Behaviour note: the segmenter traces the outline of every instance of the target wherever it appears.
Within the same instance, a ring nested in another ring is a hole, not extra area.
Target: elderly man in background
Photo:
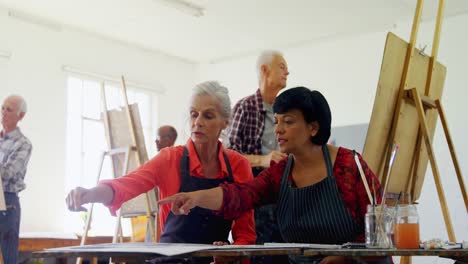
[[[7,210],[0,213],[0,243],[5,263],[17,263],[19,236],[19,231],[21,211],[18,194],[21,191],[25,189],[24,179],[26,172],[28,162],[30,158],[32,147],[31,142],[23,135],[18,126],[18,122],[24,118],[27,108],[25,100],[21,96],[15,95],[10,95],[3,101],[1,119],[2,129],[0,132],[0,172]]]
[[[171,126],[167,125],[163,126],[162,126],[158,129],[157,136],[157,137],[155,141],[157,148],[158,152],[163,148],[172,146],[174,145],[177,138],[177,132],[175,128]]]
[[[261,53],[257,60],[257,74],[259,83],[259,87],[255,93],[240,100],[234,105],[232,120],[226,134],[227,138],[225,141],[226,147],[237,151],[244,155],[250,162],[254,176],[258,175],[264,168],[270,167],[270,162],[277,162],[286,157],[286,153],[280,153],[274,130],[275,126],[274,115],[272,106],[279,91],[285,88],[289,73],[287,64],[282,54],[277,51],[268,50]],[[268,205],[255,210],[255,222],[257,237],[257,244],[263,244],[267,242],[282,242],[275,216],[275,205]],[[263,257],[255,257],[253,263],[284,263],[288,260],[278,257],[273,258]]]

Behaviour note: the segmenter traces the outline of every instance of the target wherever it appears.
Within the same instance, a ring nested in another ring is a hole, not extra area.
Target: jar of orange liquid
[[[419,219],[416,206],[414,205],[400,205],[397,210],[394,228],[394,243],[396,248],[403,249],[415,249],[419,248],[419,242],[420,238],[419,233]]]

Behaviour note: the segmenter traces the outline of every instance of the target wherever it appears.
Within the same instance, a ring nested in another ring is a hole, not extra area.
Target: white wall
[[[11,93],[23,94],[30,109],[24,121],[20,123],[23,133],[33,142],[33,151],[26,179],[27,189],[20,194],[23,211],[21,226],[21,232],[40,231],[51,231],[62,232],[64,225],[63,221],[66,210],[65,205],[65,150],[66,120],[66,73],[62,71],[62,65],[70,65],[88,71],[116,76],[125,75],[126,79],[159,89],[165,89],[166,93],[160,96],[159,104],[160,108],[158,119],[161,124],[173,124],[179,130],[183,129],[185,120],[183,112],[176,103],[184,99],[195,82],[195,65],[169,56],[132,47],[71,30],[54,31],[48,28],[12,19],[0,12],[0,51],[7,51],[13,53],[10,59],[0,58],[0,99]],[[183,136],[178,142],[184,142]]]
[[[368,123],[370,119],[381,63],[387,30],[379,32],[326,40],[298,47],[282,48],[291,73],[289,77],[288,87],[303,86],[320,90],[328,98],[333,114],[333,126]],[[468,75],[465,69],[468,61],[466,26],[468,22],[468,14],[447,18],[443,24],[439,53],[439,60],[448,68],[442,100],[466,184],[468,180],[468,140],[466,136],[468,132],[467,105],[464,101],[468,96]],[[254,67],[257,54],[213,64],[202,65],[199,69],[199,79],[218,79],[230,89],[234,104],[240,98],[253,93],[258,88]],[[457,240],[468,240],[468,217],[441,127],[439,122],[435,132],[434,147]],[[434,238],[448,239],[431,171],[428,169],[420,201],[419,210],[421,221],[421,240]],[[434,21],[422,22],[419,33],[417,47],[427,44],[426,52],[430,53],[432,41]],[[411,25],[411,21],[396,24],[391,30],[404,39],[409,40]],[[416,258],[416,263],[451,263],[451,261],[434,258]]]

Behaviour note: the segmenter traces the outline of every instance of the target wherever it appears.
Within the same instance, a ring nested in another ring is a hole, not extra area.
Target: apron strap
[[[323,144],[325,145],[322,145],[322,150],[326,164],[327,170],[327,176],[330,177],[334,177],[333,174],[333,168],[329,151],[327,144]]]

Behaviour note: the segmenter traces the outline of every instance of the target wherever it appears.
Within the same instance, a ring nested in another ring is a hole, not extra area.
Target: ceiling
[[[268,48],[279,49],[312,42],[332,37],[390,29],[397,22],[410,21],[413,17],[417,0],[238,0],[186,0],[205,8],[206,16],[194,17],[162,3],[157,0],[0,0],[0,8],[20,15],[30,19],[22,19],[35,22],[40,21],[52,27],[79,30],[147,49],[157,51],[194,62],[214,62],[249,54]],[[468,0],[446,0],[445,5],[445,16],[468,13]],[[422,19],[434,18],[437,10],[438,0],[426,0]]]

